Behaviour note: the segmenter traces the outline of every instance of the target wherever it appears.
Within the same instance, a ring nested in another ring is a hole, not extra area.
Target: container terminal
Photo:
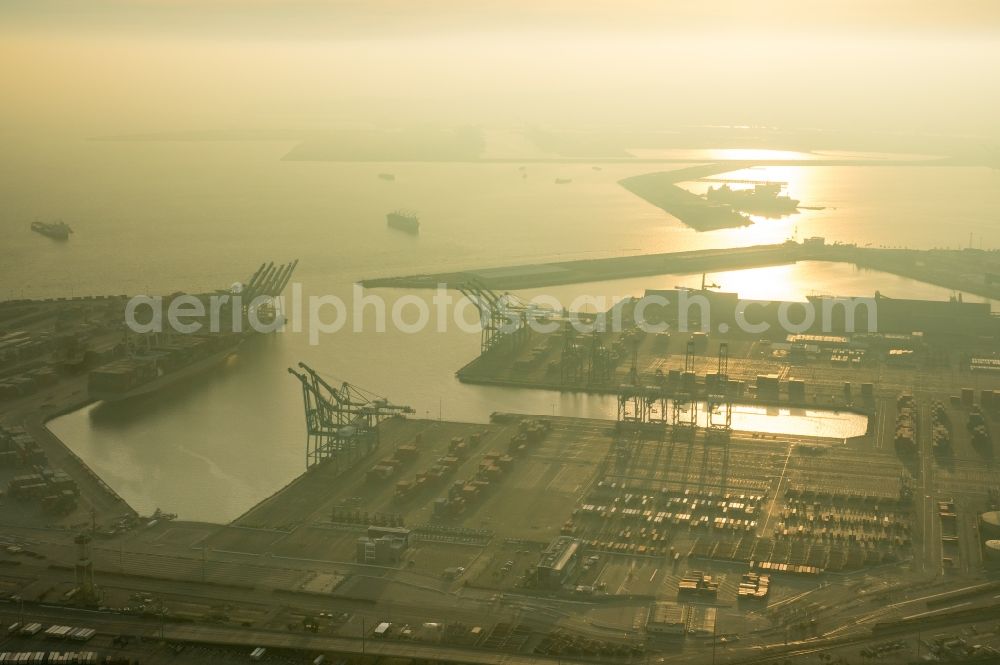
[[[72,663],[107,657],[152,663],[221,661],[354,662],[558,663],[667,662],[770,663],[884,657],[953,661],[994,658],[1000,587],[1000,475],[993,463],[1000,413],[997,317],[980,303],[878,299],[879,332],[862,316],[854,333],[805,331],[779,337],[718,332],[582,334],[559,325],[551,334],[495,327],[493,303],[512,306],[484,284],[465,282],[461,289],[478,303],[483,326],[481,354],[458,372],[460,380],[613,394],[618,411],[606,420],[497,412],[484,424],[415,418],[403,395],[380,397],[352,384],[331,385],[319,369],[301,363],[284,374],[288,389],[302,392],[304,474],[227,525],[187,522],[164,513],[140,517],[44,427],[46,419],[89,402],[88,374],[129,350],[120,348],[123,297],[5,303],[0,307],[6,336],[22,331],[3,357],[0,445],[3,484],[0,614],[8,629],[2,653],[74,654]],[[731,415],[740,406],[821,416],[832,411],[856,413],[867,424],[844,438],[740,431]],[[736,294],[696,291],[724,313]],[[287,282],[274,267],[263,291],[276,295]],[[649,315],[669,323],[677,315],[667,307]]]
[[[741,211],[760,214],[766,217],[787,215],[797,211],[800,201],[781,193],[784,184],[775,182],[755,183],[751,188],[733,188],[727,183],[710,188],[706,195],[708,201],[720,202]]]

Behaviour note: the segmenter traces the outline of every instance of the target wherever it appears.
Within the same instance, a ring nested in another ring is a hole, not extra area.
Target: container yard
[[[547,321],[548,331],[526,322],[503,338],[503,348],[495,348],[500,340],[483,343],[484,352],[457,372],[460,380],[472,383],[624,395],[626,389],[634,391],[655,387],[665,395],[681,394],[704,399],[717,392],[718,377],[724,376],[727,401],[869,409],[878,397],[905,393],[919,375],[922,385],[972,404],[973,398],[992,406],[995,382],[983,368],[996,356],[995,344],[1000,332],[1000,320],[985,303],[898,300],[874,296],[856,310],[862,315],[852,322],[853,332],[846,332],[842,305],[833,303],[847,299],[822,298],[803,303],[771,303],[756,306],[752,323],[766,327],[766,332],[744,332],[737,320],[738,295],[695,289],[647,292],[645,296],[620,303],[613,310],[586,318]],[[824,323],[817,315],[812,332],[786,333],[776,319],[781,309],[832,313]],[[624,322],[619,330],[608,327],[615,320]],[[686,307],[684,302],[705,302],[701,305]],[[654,299],[664,299],[671,304],[666,307]],[[708,312],[706,321],[696,318]],[[933,371],[948,367],[952,372]]]

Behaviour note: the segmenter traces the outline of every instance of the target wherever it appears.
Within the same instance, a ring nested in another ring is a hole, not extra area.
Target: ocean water
[[[526,179],[514,164],[375,164],[284,162],[288,142],[106,142],[5,139],[0,180],[0,297],[41,297],[110,293],[160,293],[225,287],[248,276],[261,262],[301,259],[295,278],[307,294],[335,294],[349,301],[352,283],[359,278],[539,261],[752,244],[820,234],[832,240],[923,248],[969,244],[1000,247],[1000,175],[987,169],[932,167],[772,167],[751,177],[787,181],[792,195],[820,209],[735,230],[698,234],[617,186],[618,179],[648,171],[656,165],[527,164]],[[227,366],[177,390],[169,390],[123,408],[100,404],[52,421],[51,428],[142,513],[159,507],[190,519],[229,520],[304,470],[304,430],[299,383],[284,370],[302,360],[336,380],[346,380],[415,408],[422,417],[484,421],[495,411],[591,416],[612,414],[613,404],[603,397],[461,385],[453,373],[478,353],[479,335],[458,330],[372,333],[342,330],[311,344],[307,334],[281,334],[254,340]],[[839,265],[807,264],[710,275],[712,281],[753,298],[794,298],[819,293],[947,298],[948,290]],[[679,284],[696,285],[701,276],[666,276],[546,289],[566,302],[579,294],[622,296]],[[52,242],[27,230],[33,218],[63,218],[77,230],[69,243]],[[384,213],[398,207],[414,208],[424,220],[418,238],[387,230]],[[811,432],[849,436],[858,423],[848,418],[800,419]],[[747,416],[787,430],[794,418],[748,412]],[[395,173],[394,184],[377,179],[379,172]],[[404,292],[384,290],[389,305]],[[568,185],[554,185],[556,178],[572,178]]]

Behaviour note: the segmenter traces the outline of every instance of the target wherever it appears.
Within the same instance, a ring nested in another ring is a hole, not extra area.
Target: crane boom
[[[378,423],[392,416],[415,413],[411,407],[393,404],[350,383],[343,382],[339,388],[332,385],[304,362],[297,365],[302,371],[288,368],[288,372],[297,378],[301,384],[307,431],[306,464],[308,469],[324,461],[330,460],[339,465],[350,464],[373,450],[379,444]]]

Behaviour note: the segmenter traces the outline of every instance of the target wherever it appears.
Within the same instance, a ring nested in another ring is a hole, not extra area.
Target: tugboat
[[[420,224],[419,219],[416,214],[410,211],[398,210],[387,214],[387,223],[389,227],[409,233],[414,234],[418,234]]]
[[[31,225],[31,229],[40,234],[55,239],[62,240],[66,240],[73,231],[70,227],[61,220],[54,222],[44,222],[35,220]]]

